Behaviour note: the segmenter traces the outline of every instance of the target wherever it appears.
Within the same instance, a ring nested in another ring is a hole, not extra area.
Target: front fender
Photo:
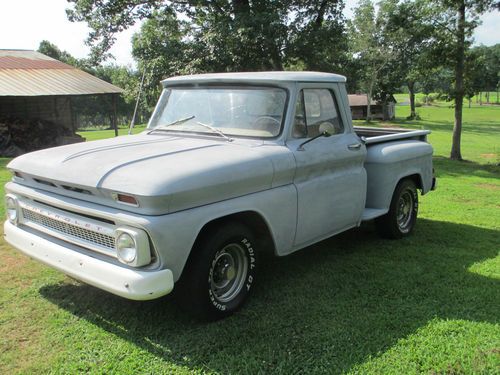
[[[175,282],[179,279],[197,237],[204,226],[208,223],[220,218],[237,213],[250,211],[258,214],[266,221],[278,255],[284,255],[291,251],[296,228],[297,200],[297,192],[292,184],[283,186],[239,197],[166,215],[148,217],[149,221],[147,228],[152,238],[156,250],[160,256],[161,268],[167,268],[172,270]]]

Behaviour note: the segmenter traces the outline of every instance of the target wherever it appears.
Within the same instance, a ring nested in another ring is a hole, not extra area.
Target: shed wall
[[[371,110],[373,120],[374,119],[389,120],[393,120],[395,117],[395,103],[389,103],[385,105],[375,104],[371,105]],[[351,106],[351,112],[353,120],[366,119],[367,115],[367,105],[361,106]]]
[[[25,97],[7,97],[0,97],[0,118],[17,118],[29,120],[34,119],[39,119],[53,122],[72,131],[72,122],[71,97],[51,96]]]

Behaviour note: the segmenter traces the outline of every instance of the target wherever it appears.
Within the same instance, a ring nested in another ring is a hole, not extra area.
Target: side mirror
[[[330,122],[324,122],[320,124],[319,128],[319,132],[325,137],[329,137],[334,134],[335,134],[335,129],[334,125]]]
[[[319,134],[311,138],[300,144],[298,148],[297,147],[297,151],[303,151],[305,150],[303,146],[308,143],[317,139],[321,137],[329,137],[335,134],[335,129],[333,125],[329,122],[323,122],[319,127]]]

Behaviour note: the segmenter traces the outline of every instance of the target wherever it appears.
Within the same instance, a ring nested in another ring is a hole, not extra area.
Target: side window
[[[314,137],[320,133],[320,127],[322,124],[327,125],[334,130],[334,134],[339,134],[344,132],[344,127],[338,111],[338,105],[332,92],[327,89],[303,89],[296,104],[296,112],[293,133],[294,138]]]

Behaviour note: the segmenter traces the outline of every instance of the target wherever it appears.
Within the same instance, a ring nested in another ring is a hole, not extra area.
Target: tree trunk
[[[488,90],[486,93],[486,100],[487,104],[490,104],[490,93]]]
[[[468,101],[468,107],[471,108],[471,104],[472,100],[469,96]]]
[[[482,91],[480,91],[479,96],[479,104],[482,105]]]
[[[376,81],[377,75],[377,70],[373,69],[370,75],[370,80],[368,85],[367,96],[367,107],[366,122],[370,122],[372,120],[371,105],[373,90]]]
[[[413,81],[409,81],[407,84],[409,90],[410,106],[410,119],[415,119],[416,117],[415,102],[414,83]]]
[[[278,71],[283,71],[282,57],[279,51],[279,47],[278,47],[275,42],[274,45],[270,47],[272,48],[270,60],[272,65],[272,69]]]
[[[111,94],[112,96],[112,108],[111,121],[111,125],[114,130],[115,136],[116,137],[118,136],[117,119],[117,103],[116,98],[117,100],[117,94]]]
[[[465,10],[466,12],[465,0],[460,0],[457,12],[457,38],[455,70],[455,120],[453,129],[452,146],[450,158],[454,160],[462,160],[461,149],[462,114],[463,105],[464,89],[463,84],[465,52]]]
[[[373,88],[373,84],[370,84],[369,89],[367,95],[367,107],[366,122],[370,122],[372,118],[371,111],[371,101]]]

